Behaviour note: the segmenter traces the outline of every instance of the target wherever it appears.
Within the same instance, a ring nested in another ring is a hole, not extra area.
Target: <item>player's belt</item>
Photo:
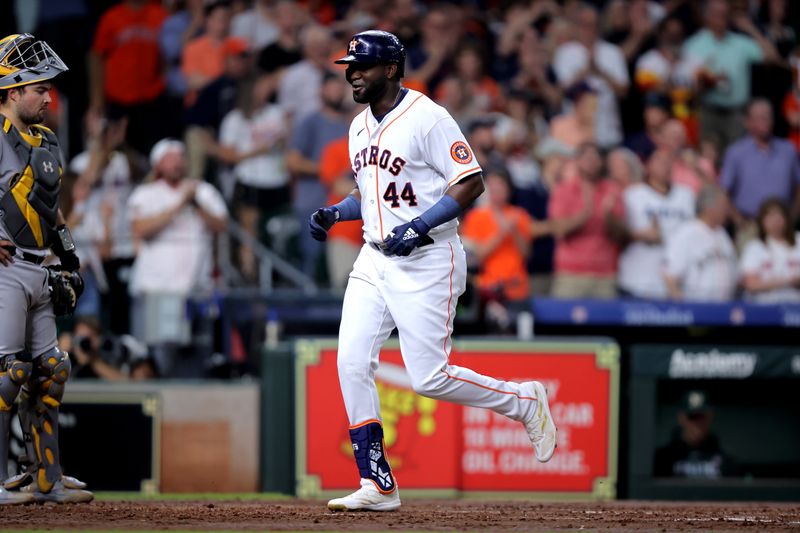
[[[27,262],[33,263],[39,265],[43,263],[46,258],[46,255],[39,255],[19,250],[15,246],[11,245],[12,246],[3,246],[11,255],[20,259]]]
[[[434,244],[435,240],[429,235],[424,235],[422,241],[418,246],[418,248]],[[382,252],[386,249],[386,244],[382,242],[378,243],[372,242],[368,243],[375,249]]]
[[[27,262],[33,263],[39,265],[43,263],[46,258],[46,256],[39,255],[26,252],[19,252],[16,256]]]

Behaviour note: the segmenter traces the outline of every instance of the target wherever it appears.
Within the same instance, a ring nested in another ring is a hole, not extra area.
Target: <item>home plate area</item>
[[[334,513],[326,509],[325,502],[289,500],[275,501],[98,501],[84,505],[30,505],[3,509],[3,530],[131,531],[310,531],[571,531],[800,531],[800,503],[748,503],[642,502],[638,501],[545,503],[525,501],[431,500],[407,499],[399,511],[387,513],[356,512],[352,513]]]

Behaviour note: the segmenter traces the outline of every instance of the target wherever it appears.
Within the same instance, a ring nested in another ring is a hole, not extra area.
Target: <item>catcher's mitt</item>
[[[70,272],[61,270],[58,266],[49,266],[45,268],[48,272],[48,284],[51,298],[56,316],[62,316],[72,314],[76,307],[78,299],[81,295],[84,289],[84,283],[82,278],[78,272]]]

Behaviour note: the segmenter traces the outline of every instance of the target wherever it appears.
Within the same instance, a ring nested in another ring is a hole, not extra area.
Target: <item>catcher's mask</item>
[[[0,89],[8,89],[40,82],[52,79],[62,72],[66,72],[68,68],[55,52],[44,41],[36,40],[33,35],[26,33],[10,35],[0,40]]]

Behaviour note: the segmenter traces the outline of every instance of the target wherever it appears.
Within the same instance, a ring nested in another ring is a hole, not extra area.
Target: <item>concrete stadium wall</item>
[[[114,383],[77,380],[68,384],[65,405],[71,402],[113,404],[140,398],[144,409],[156,410],[157,428],[153,436],[155,449],[154,462],[157,477],[142,488],[163,492],[253,492],[259,490],[260,408],[260,393],[258,382],[226,384],[211,382],[156,382]],[[102,443],[85,443],[87,451],[86,461],[91,461],[90,446],[102,446]]]

